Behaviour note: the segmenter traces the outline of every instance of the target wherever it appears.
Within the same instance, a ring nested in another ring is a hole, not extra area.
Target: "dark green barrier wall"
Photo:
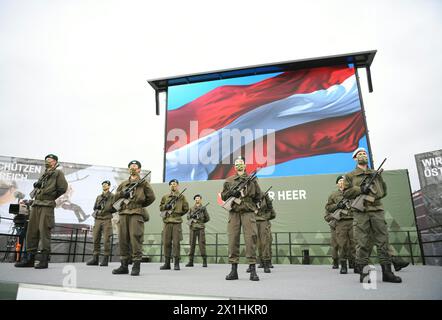
[[[336,175],[315,175],[305,176],[259,179],[260,187],[264,190],[271,186],[274,198],[274,206],[277,213],[276,219],[272,221],[272,230],[274,234],[273,255],[275,261],[277,254],[279,263],[301,263],[302,250],[309,250],[311,263],[328,263],[330,254],[329,241],[329,228],[323,217],[325,204],[330,193],[336,189],[335,183]],[[415,257],[420,255],[416,237],[414,213],[409,186],[407,170],[392,170],[382,173],[388,188],[388,194],[384,201],[387,222],[390,229],[390,241],[400,255],[406,256],[410,255],[410,250]],[[226,261],[227,249],[225,245],[227,243],[226,230],[228,213],[217,203],[217,195],[222,189],[223,181],[187,182],[180,183],[181,190],[187,188],[185,194],[190,204],[194,203],[193,196],[198,193],[202,195],[204,203],[210,202],[208,209],[211,219],[206,228],[209,255],[213,261],[222,262]],[[145,252],[149,255],[160,255],[159,245],[162,228],[162,221],[159,215],[159,203],[162,196],[169,191],[168,183],[152,184],[157,200],[149,207],[150,219],[145,228]],[[182,256],[186,255],[188,251],[188,239],[185,233],[182,249]],[[183,232],[188,233],[188,225],[183,222]],[[216,252],[215,247],[216,239],[219,244]],[[413,244],[407,244],[409,238]],[[159,256],[152,259],[159,260]]]

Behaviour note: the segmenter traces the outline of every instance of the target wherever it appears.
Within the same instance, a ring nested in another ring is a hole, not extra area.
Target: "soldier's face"
[[[201,202],[201,197],[195,197],[195,200],[196,204],[200,204]]]
[[[343,189],[344,183],[344,179],[341,178],[340,181],[339,179],[337,185],[339,189]]]
[[[360,151],[356,156],[357,163],[363,165],[368,164],[368,157],[366,152],[364,151]]]
[[[129,168],[129,171],[130,175],[135,175],[140,173],[141,169],[139,168],[137,164],[131,164]]]
[[[46,158],[45,161],[45,167],[48,168],[53,168],[55,165],[57,161],[51,158]]]
[[[107,183],[103,183],[102,186],[103,191],[106,192],[108,191],[110,187]]]
[[[178,184],[175,182],[171,182],[170,187],[171,191],[177,191],[178,189]]]
[[[245,171],[245,162],[241,159],[237,159],[239,160],[236,160],[234,164],[236,171]]]

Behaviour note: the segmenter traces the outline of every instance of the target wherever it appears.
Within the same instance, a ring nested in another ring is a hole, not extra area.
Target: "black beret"
[[[106,184],[105,183],[109,185],[110,187],[111,184],[109,180],[106,180],[102,182],[102,184]]]
[[[203,197],[199,194],[196,194],[193,198],[194,201],[196,197],[198,197],[202,198]]]
[[[169,181],[169,184],[170,186],[172,182],[176,182],[178,185],[179,183],[177,179],[173,179]]]
[[[137,168],[141,168],[141,163],[140,162],[136,160],[131,160],[133,161],[129,162],[128,167],[129,168],[131,164],[135,164],[139,167]]]
[[[336,179],[336,185],[340,179],[344,179],[344,176],[340,175],[342,176],[338,176]]]
[[[48,158],[50,158],[58,162],[58,157],[56,155],[52,154],[48,154],[45,158],[45,160]]]

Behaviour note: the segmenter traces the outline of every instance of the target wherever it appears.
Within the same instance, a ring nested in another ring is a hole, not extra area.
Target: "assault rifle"
[[[55,170],[59,165],[59,163],[57,163],[54,168],[54,169],[47,170],[38,180],[35,184],[34,182],[34,188],[29,194],[31,199],[33,199],[40,193],[42,188],[44,188],[45,185],[48,179]]]
[[[193,222],[197,222],[200,218],[200,216],[203,211],[210,203],[205,204],[207,205],[202,206],[193,212],[189,215],[190,218],[188,222],[186,223],[190,226],[192,223]]]
[[[171,205],[171,209],[162,211],[161,210],[160,215],[162,218],[166,218],[167,216],[171,214],[175,207],[177,201],[187,189],[186,187],[178,196],[172,196],[170,200],[165,204],[165,207],[169,205]]]
[[[230,211],[232,208],[233,202],[234,202],[239,205],[239,203],[240,205],[242,200],[239,198],[235,198],[237,197],[233,196],[239,192],[241,193],[241,196],[244,196],[243,192],[248,183],[252,181],[256,178],[257,171],[255,171],[250,175],[244,180],[243,180],[229,190],[227,194],[228,194],[228,199],[226,200],[222,206],[225,210]]]
[[[108,200],[108,197],[104,195],[98,204],[94,209],[94,212],[92,213],[92,217],[95,218],[97,217],[98,213],[104,209],[106,201]],[[115,187],[109,192],[112,193],[115,188]]]
[[[116,211],[120,211],[122,208],[123,203],[127,205],[132,197],[135,190],[138,186],[139,185],[145,182],[145,180],[151,173],[151,171],[149,171],[143,178],[134,183],[131,183],[128,187],[127,186],[123,192],[125,193],[129,193],[130,194],[130,198],[129,199],[123,198],[121,198],[114,203],[113,206]]]
[[[385,158],[379,167],[372,175],[368,176],[362,181],[360,185],[361,189],[364,188],[368,188],[371,190],[370,191],[374,192],[372,188],[375,180],[383,171],[383,169],[381,168],[387,159]],[[376,201],[374,197],[367,194],[360,194],[359,196],[355,198],[353,202],[351,204],[351,208],[353,208],[361,212],[364,211],[364,201],[372,202]]]

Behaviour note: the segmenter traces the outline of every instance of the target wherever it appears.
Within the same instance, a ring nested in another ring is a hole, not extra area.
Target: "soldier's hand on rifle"
[[[38,188],[38,189],[42,187],[42,183],[38,181],[33,184],[34,188]]]
[[[234,191],[233,193],[232,191],[232,196],[236,198],[240,198],[241,196],[241,192],[239,191]]]
[[[130,192],[129,191],[125,191],[123,194],[123,198],[128,199],[130,198]]]
[[[346,207],[345,203],[344,202],[340,202],[337,204],[337,208],[340,209],[345,209]]]
[[[165,205],[165,210],[171,210],[172,209],[172,205],[168,203],[168,204]]]
[[[370,189],[369,185],[365,184],[361,186],[361,193],[366,195],[369,194],[370,190]]]

